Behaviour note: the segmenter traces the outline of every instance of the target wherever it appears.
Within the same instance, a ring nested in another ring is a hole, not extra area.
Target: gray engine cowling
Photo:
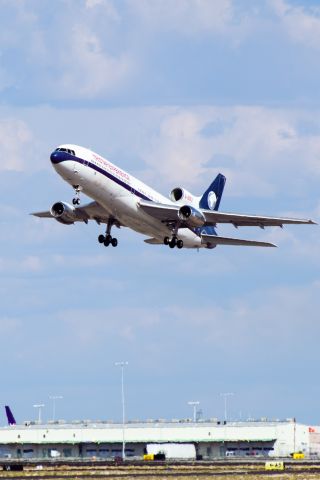
[[[58,222],[69,225],[74,223],[78,218],[77,213],[75,207],[72,206],[64,202],[59,201],[53,204],[50,211],[51,214]]]
[[[189,227],[194,228],[203,226],[206,221],[206,220],[204,216],[200,211],[189,205],[183,205],[179,210],[178,215],[179,219],[188,225]]]

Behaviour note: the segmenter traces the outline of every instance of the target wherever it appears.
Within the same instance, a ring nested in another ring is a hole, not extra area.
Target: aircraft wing
[[[257,226],[261,228],[268,226],[279,226],[281,227],[285,224],[315,224],[315,222],[310,219],[301,219],[281,217],[262,216],[256,215],[238,214],[207,210],[202,210],[207,222],[205,223],[208,225],[213,225],[219,223],[231,224],[236,227],[243,226]]]
[[[40,218],[53,218],[53,216],[52,216],[50,211],[44,211],[40,212],[36,212],[31,214],[31,215],[36,216]]]
[[[285,224],[317,224],[310,219],[300,219],[265,216],[241,214],[227,213],[212,210],[200,209],[206,220],[204,226],[214,226],[219,223],[230,224],[234,225],[235,227],[244,226],[257,226],[261,228],[268,226],[278,226],[282,227]],[[160,220],[164,223],[170,223],[178,221],[178,212],[181,206],[181,205],[162,204],[154,202],[141,200],[139,204],[141,209],[150,215]]]
[[[78,207],[75,207],[75,214],[74,221],[82,221],[86,222],[89,220],[94,220],[98,223],[107,223],[109,218],[109,214],[101,205],[94,201],[86,205]],[[32,213],[32,215],[42,218],[54,218],[50,211],[44,211]],[[120,226],[120,223],[118,221],[114,221],[114,225]]]
[[[177,206],[178,205],[163,204],[150,201],[145,201],[141,200],[138,205],[144,211],[153,217],[163,222],[163,223],[167,223],[176,222],[178,219],[178,212],[181,205]]]
[[[206,243],[214,246],[219,245],[242,246],[246,246],[269,247],[276,247],[276,245],[272,243],[256,241],[239,239],[238,238],[224,237],[212,235],[201,235],[202,243]]]

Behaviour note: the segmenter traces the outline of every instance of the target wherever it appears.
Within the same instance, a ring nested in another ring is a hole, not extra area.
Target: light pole
[[[196,423],[197,419],[196,415],[197,413],[197,406],[201,403],[198,401],[188,401],[188,405],[193,406],[193,422]]]
[[[227,397],[233,396],[235,394],[231,392],[228,393],[220,393],[220,396],[224,397],[224,420],[227,421]]]
[[[123,361],[119,362],[115,362],[115,366],[120,367],[121,367],[121,386],[122,406],[122,459],[125,460],[125,406],[124,385],[124,367],[128,365],[128,361]]]
[[[34,404],[33,406],[34,408],[38,408],[38,424],[41,424],[41,412],[42,408],[46,405],[42,404]]]
[[[52,419],[53,423],[55,421],[56,405],[56,400],[61,399],[63,399],[63,396],[60,396],[57,395],[53,396],[49,396],[49,397],[53,402],[53,408]]]

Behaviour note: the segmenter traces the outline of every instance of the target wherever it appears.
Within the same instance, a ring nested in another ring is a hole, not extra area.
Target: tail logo
[[[217,198],[215,192],[211,191],[208,194],[207,199],[208,205],[210,210],[214,210],[215,204],[216,206]]]

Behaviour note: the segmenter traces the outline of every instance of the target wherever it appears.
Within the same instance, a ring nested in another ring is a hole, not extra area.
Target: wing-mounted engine
[[[206,220],[202,212],[193,207],[189,205],[183,205],[179,210],[178,215],[179,219],[189,227],[192,228],[202,227],[206,221]]]
[[[51,214],[58,222],[69,225],[74,223],[76,221],[87,221],[87,217],[78,209],[64,202],[57,202],[51,207],[50,212]]]
[[[172,190],[170,194],[170,198],[173,202],[183,204],[189,204],[198,207],[199,203],[199,197],[197,197],[192,194],[185,189],[181,187],[177,187]]]

